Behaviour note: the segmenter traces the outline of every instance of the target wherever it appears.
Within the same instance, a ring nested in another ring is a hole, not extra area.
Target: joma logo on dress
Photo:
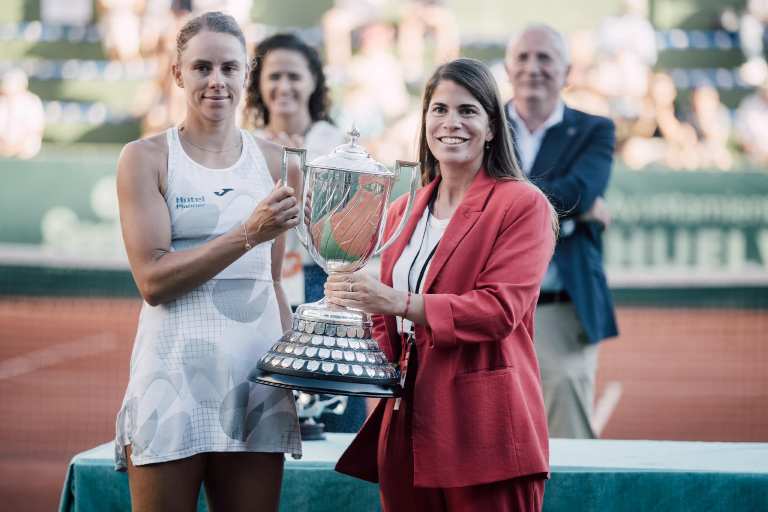
[[[175,205],[176,209],[198,208],[204,206],[205,202],[205,197],[201,195],[202,196],[177,196]]]

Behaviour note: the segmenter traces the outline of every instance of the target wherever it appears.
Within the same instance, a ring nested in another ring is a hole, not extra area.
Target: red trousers
[[[412,378],[415,368],[410,368],[404,397],[397,412],[393,410],[395,400],[390,399],[385,410],[378,445],[378,468],[380,492],[383,512],[469,512],[473,511],[492,512],[538,512],[542,510],[545,483],[545,475],[535,475],[485,484],[462,487],[442,488],[415,487],[413,480],[414,470],[411,429]]]

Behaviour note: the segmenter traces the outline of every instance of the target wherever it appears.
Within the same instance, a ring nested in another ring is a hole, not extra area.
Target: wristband
[[[402,313],[402,318],[406,318],[409,311],[410,306],[412,297],[412,293],[409,291],[407,296],[405,309],[403,315]]]

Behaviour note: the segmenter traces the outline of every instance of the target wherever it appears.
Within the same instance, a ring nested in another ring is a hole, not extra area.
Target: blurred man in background
[[[509,43],[506,58],[507,71],[514,90],[514,97],[505,107],[514,136],[516,152],[524,172],[549,198],[558,212],[561,224],[560,237],[543,282],[536,315],[535,344],[540,366],[550,437],[593,438],[598,436],[591,423],[597,362],[597,344],[600,340],[617,335],[613,306],[603,269],[601,233],[611,219],[603,199],[610,177],[615,141],[614,125],[609,119],[588,114],[566,107],[560,97],[569,71],[569,53],[563,36],[547,25],[532,25]]]

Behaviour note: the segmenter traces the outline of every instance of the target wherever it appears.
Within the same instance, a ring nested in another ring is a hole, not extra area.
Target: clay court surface
[[[12,511],[55,511],[68,462],[75,453],[112,439],[115,419],[127,378],[131,347],[140,304],[135,299],[25,299],[16,297],[0,301],[0,504],[0,509]],[[620,339],[601,345],[598,403],[605,425],[603,438],[744,441],[768,441],[768,312],[719,309],[673,309],[619,308]]]

